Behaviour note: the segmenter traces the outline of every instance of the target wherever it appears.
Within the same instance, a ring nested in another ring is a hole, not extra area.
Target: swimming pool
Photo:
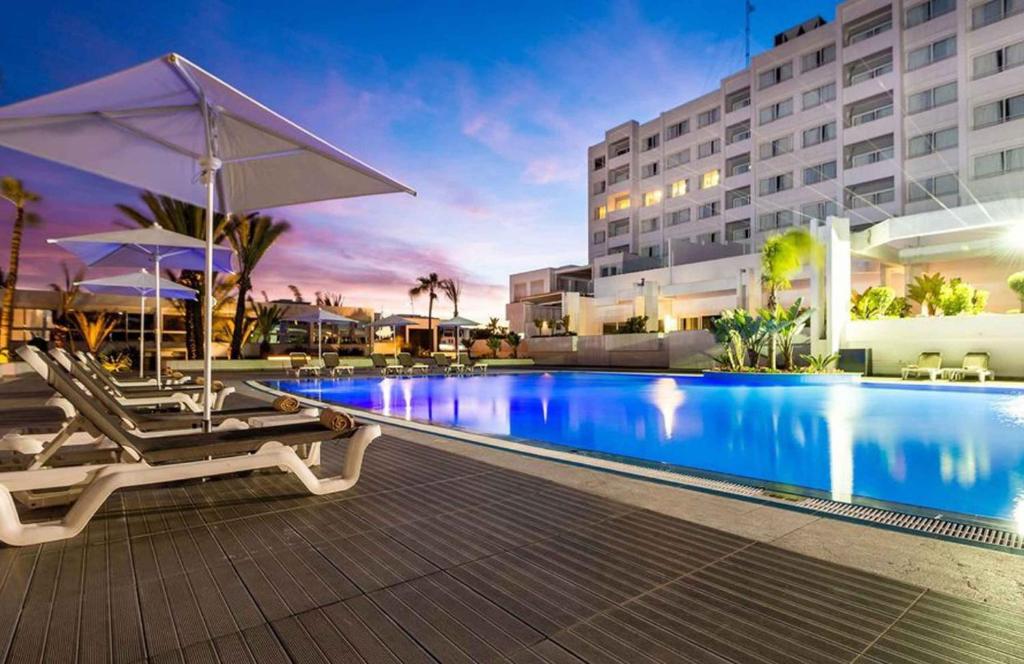
[[[355,378],[265,381],[270,387],[319,400],[360,408],[396,418],[424,422],[629,461],[683,469],[844,502],[875,504],[879,502],[914,508],[927,515],[963,520],[994,521],[1024,531],[1024,391],[1007,389],[942,389],[926,386],[859,384],[772,386],[705,384],[701,377],[559,371],[455,378],[427,377],[408,379]]]

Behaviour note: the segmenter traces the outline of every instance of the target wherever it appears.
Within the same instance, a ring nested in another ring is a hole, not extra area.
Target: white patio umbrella
[[[164,283],[174,283],[159,278],[161,268],[200,270],[205,269],[207,258],[207,247],[203,240],[167,230],[157,226],[129,229],[47,240],[76,255],[90,267],[148,267],[153,271],[148,276],[149,284],[158,303],[162,296],[161,291]],[[211,261],[217,271],[232,272],[232,251],[224,247],[214,247]],[[156,380],[159,388],[162,378],[161,356],[162,346],[162,313],[158,305],[156,319],[157,332],[156,341]]]
[[[377,194],[413,191],[285,119],[179,55],[170,55],[67,89],[0,108],[0,145],[85,170],[207,208],[205,284],[212,282],[213,218],[215,210],[234,213],[307,202]],[[209,424],[210,406],[213,289],[207,288],[205,307],[205,421]]]
[[[461,364],[461,354],[460,331],[462,327],[476,327],[480,324],[464,317],[458,316],[442,321],[437,324],[438,328],[449,328],[454,327],[456,330],[456,363]]]
[[[292,319],[298,322],[317,323],[318,341],[318,357],[322,360],[322,327],[323,323],[334,324],[358,324],[359,321],[319,308],[315,312]]]
[[[160,350],[160,340],[162,332],[161,298],[196,300],[196,291],[175,282],[152,275],[144,269],[139,271],[116,276],[88,280],[76,282],[76,285],[91,293],[105,293],[123,295],[136,295],[140,297],[139,366],[139,378],[144,376],[145,343],[144,342],[146,301],[147,297],[154,297],[156,301],[157,382],[159,386]]]
[[[371,322],[371,339],[375,328],[386,327],[396,328],[396,339],[394,344],[395,356],[396,358],[398,353],[397,330],[414,324],[412,321],[402,316],[393,314],[384,318]]]

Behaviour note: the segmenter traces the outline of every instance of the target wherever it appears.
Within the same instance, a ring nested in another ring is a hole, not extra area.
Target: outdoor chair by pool
[[[989,368],[990,356],[988,352],[970,352],[966,354],[960,367],[956,367],[945,370],[945,376],[951,380],[962,380],[967,377],[975,377],[980,382],[985,382],[986,379],[995,379],[995,373]]]
[[[201,392],[201,386],[197,384],[191,384],[185,380],[164,380],[159,387],[155,381],[120,381],[110,372],[102,364],[93,354],[79,350],[73,355],[63,348],[52,348],[51,352],[66,355],[72,361],[76,359],[81,364],[89,368],[95,376],[112,390],[124,393],[137,392],[171,391],[188,392]]]
[[[91,363],[103,369],[107,372],[111,380],[120,387],[146,386],[153,387],[157,387],[157,382],[155,378],[134,378],[120,377],[112,371],[105,368],[95,354],[90,351],[78,351],[79,356],[83,357]],[[182,385],[190,382],[192,378],[177,371],[172,371],[165,369],[161,382],[162,385]]]
[[[402,352],[397,355],[397,359],[405,374],[412,375],[418,372],[420,372],[425,375],[429,373],[430,369],[429,365],[415,361],[413,357],[408,352]]]
[[[310,358],[307,353],[297,352],[289,352],[290,370],[296,377],[300,377],[304,374],[311,374],[319,377],[320,367],[311,363]]]
[[[120,418],[77,389],[66,374],[51,369],[47,377],[50,386],[68,398],[85,423],[118,447],[126,462],[58,467],[40,467],[0,473],[0,540],[10,545],[23,546],[71,538],[82,531],[106,499],[118,489],[266,469],[280,469],[294,474],[311,494],[321,495],[348,490],[357,483],[366,449],[381,434],[378,425],[357,426],[351,416],[337,411],[325,411],[318,420],[283,426],[206,432],[194,431],[147,437],[125,428]],[[66,491],[70,489],[80,491],[74,503],[64,516],[38,522],[22,523],[12,494],[20,492]],[[296,451],[296,447],[348,438],[348,444],[342,475],[318,479]]]
[[[450,357],[444,353],[438,352],[433,353],[433,358],[438,368],[448,375],[453,374],[461,374],[465,373],[467,369],[466,365],[459,363],[453,363]]]
[[[341,364],[338,353],[334,352],[327,352],[323,354],[323,369],[327,371],[332,376],[336,376],[346,372],[349,376],[354,375],[354,367],[350,365]]]
[[[382,376],[393,375],[401,375],[403,372],[403,367],[399,364],[390,364],[384,356],[378,353],[372,353],[370,357],[372,364],[375,369],[379,370]]]
[[[942,376],[942,357],[940,352],[922,352],[919,356],[916,364],[904,366],[901,371],[901,375],[902,379],[906,380],[913,377],[926,377],[933,381]]]

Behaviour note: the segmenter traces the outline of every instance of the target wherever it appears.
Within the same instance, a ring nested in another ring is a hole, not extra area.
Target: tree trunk
[[[234,323],[231,342],[230,355],[230,359],[241,359],[242,353],[243,336],[245,324],[245,319],[246,297],[251,287],[248,274],[244,273],[240,275],[237,287],[237,298],[234,316]]]
[[[772,334],[770,341],[770,369],[775,372],[777,364],[776,358],[777,350],[776,351],[777,346],[776,335]]]
[[[428,303],[428,333],[430,340],[431,352],[435,352],[436,348],[434,338],[433,330],[432,311],[434,298],[434,294],[430,292]]]
[[[13,312],[15,293],[18,276],[18,265],[25,221],[25,215],[24,208],[19,206],[16,211],[16,216],[11,238],[9,266],[5,284],[5,289],[2,304],[2,314],[0,314],[0,349],[8,352],[8,359],[10,358],[13,324]]]

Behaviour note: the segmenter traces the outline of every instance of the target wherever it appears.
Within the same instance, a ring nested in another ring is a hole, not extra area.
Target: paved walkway
[[[101,516],[76,540],[22,549],[0,549],[0,659],[10,662],[433,662],[807,662],[1024,662],[1024,613],[995,608],[812,558],[764,543],[398,437],[387,436],[370,446],[361,482],[349,493],[322,497],[303,495],[297,482],[284,475],[262,474],[122,492],[109,500]],[[324,450],[325,471],[338,469],[344,449]]]

